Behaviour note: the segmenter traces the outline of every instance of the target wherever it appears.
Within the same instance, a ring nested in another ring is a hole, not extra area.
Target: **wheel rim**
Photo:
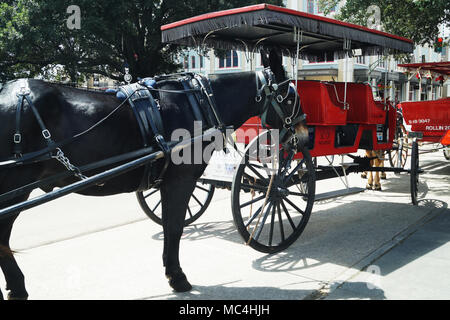
[[[232,205],[234,222],[241,236],[252,248],[265,253],[274,253],[285,249],[299,237],[308,222],[313,207],[315,188],[315,178],[313,164],[308,151],[302,149],[303,159],[296,161],[290,161],[292,156],[281,152],[280,165],[276,173],[270,170],[269,165],[251,158],[247,151],[235,174],[232,187]],[[291,164],[291,168],[287,167]]]
[[[414,205],[418,205],[418,196],[419,174],[419,160],[418,145],[416,141],[414,141],[412,145],[411,162],[411,170],[410,177],[411,181],[410,182],[411,194],[412,204]]]
[[[443,150],[444,156],[447,160],[450,160],[450,147],[447,147],[447,148]]]
[[[186,212],[185,225],[186,226],[194,222],[205,212],[213,197],[215,189],[213,185],[197,182],[196,187],[190,199],[188,207]],[[159,189],[151,189],[144,192],[137,192],[136,195],[139,203],[144,212],[150,219],[159,224],[162,225],[162,210],[161,199]]]
[[[399,143],[397,143],[397,148],[394,150],[390,150],[388,156],[391,167],[398,168],[404,168],[406,164],[408,158],[409,152],[408,153],[407,139],[403,138],[399,138]]]

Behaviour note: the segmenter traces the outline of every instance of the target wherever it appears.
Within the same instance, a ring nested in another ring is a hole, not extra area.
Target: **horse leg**
[[[162,220],[164,232],[164,242],[163,261],[166,271],[166,277],[168,278],[170,286],[177,292],[184,292],[189,291],[193,288],[188,281],[180,266],[179,257],[179,247],[180,241],[183,231],[186,212],[189,201],[195,187],[196,179],[180,179],[179,174],[176,179],[169,179],[167,173],[165,179],[161,186],[162,214]]]
[[[367,179],[368,173],[369,172],[365,171],[361,174],[361,178],[366,179]],[[366,157],[370,157],[370,152],[371,151],[367,150],[364,152],[366,153]]]
[[[25,300],[29,297],[25,287],[25,278],[16,261],[11,251],[9,243],[13,224],[19,214],[18,214],[10,218],[4,220],[0,220],[0,266],[4,275],[7,285],[6,290],[9,290],[8,299],[11,300]],[[14,203],[25,201],[28,197],[28,195],[16,200]],[[12,202],[7,205],[13,204]]]
[[[384,161],[385,155],[384,151],[381,151],[380,154],[380,164],[379,166],[383,168],[384,168]],[[381,179],[386,180],[387,178],[386,172],[382,171],[381,174]]]
[[[366,189],[367,189],[371,190],[373,186],[373,173],[372,171],[368,171],[368,181],[366,185]],[[373,152],[371,151],[366,151],[366,155],[368,158],[372,158],[373,156]],[[370,160],[370,166],[374,166],[374,160]]]
[[[381,185],[380,176],[380,172],[376,170],[375,177],[374,190],[381,191]],[[382,166],[382,162],[381,158],[382,154],[381,155],[379,151],[373,153],[378,158],[374,159],[374,163],[375,167],[380,167]]]

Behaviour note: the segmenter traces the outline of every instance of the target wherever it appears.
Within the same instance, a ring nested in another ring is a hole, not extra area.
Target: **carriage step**
[[[338,197],[345,196],[362,192],[366,190],[365,188],[351,187],[353,188],[349,188],[318,194],[315,197],[315,201],[320,201]]]

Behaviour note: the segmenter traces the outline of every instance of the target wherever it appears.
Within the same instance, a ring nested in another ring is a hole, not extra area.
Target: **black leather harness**
[[[22,145],[21,122],[21,118],[24,107],[25,101],[27,102],[33,113],[41,129],[42,135],[48,147],[50,148],[56,143],[51,139],[51,135],[49,131],[46,127],[39,113],[33,103],[30,97],[30,91],[27,87],[22,87],[20,91],[16,94],[19,99],[16,109],[15,125],[16,127],[15,133],[13,137],[14,146],[13,151],[15,158],[19,158],[22,157]]]
[[[120,87],[119,91],[125,95],[135,115],[145,148],[155,143],[165,154],[165,161],[161,170],[157,170],[153,164],[149,163],[145,168],[145,173],[142,181],[138,190],[145,190],[158,187],[161,183],[170,161],[171,151],[164,138],[165,132],[163,122],[161,116],[159,102],[159,96],[160,92],[169,92],[177,94],[185,94],[189,103],[191,111],[194,117],[195,121],[201,121],[204,128],[218,127],[223,126],[223,124],[217,113],[211,87],[208,80],[200,75],[189,73],[162,76],[152,79],[154,84],[151,86],[147,85],[149,79],[144,79],[136,83],[127,85]],[[164,90],[158,87],[158,82],[166,81],[173,80],[178,81],[183,89],[179,91]]]

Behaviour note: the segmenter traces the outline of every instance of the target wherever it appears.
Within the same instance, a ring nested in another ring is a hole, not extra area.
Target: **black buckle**
[[[160,148],[161,148],[165,155],[169,155],[171,152],[171,150],[162,136],[158,134],[158,135],[155,136],[155,140]]]
[[[20,133],[16,133],[14,136],[13,141],[14,139],[14,143],[19,144],[21,143],[22,139],[22,138]]]
[[[50,132],[46,129],[42,131],[42,133],[43,137],[47,140],[51,138],[51,136]]]

